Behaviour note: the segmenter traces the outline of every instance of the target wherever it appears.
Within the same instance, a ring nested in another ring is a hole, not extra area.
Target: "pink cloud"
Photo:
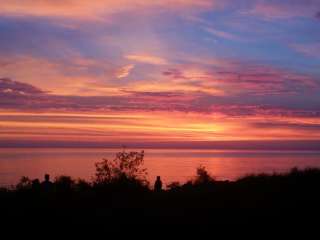
[[[41,86],[41,88],[54,94],[69,95],[94,95],[117,94],[119,90],[117,82],[119,78],[127,77],[134,68],[134,64],[113,63],[107,59],[102,59],[86,58],[76,54],[70,54],[68,58],[58,59],[50,59],[39,57],[20,55],[22,56],[10,55],[6,56],[6,58],[0,61],[0,76],[5,76],[20,81],[26,82],[35,86]]]
[[[206,31],[214,36],[230,40],[237,41],[242,41],[245,40],[240,37],[234,34],[226,32],[226,31],[217,30],[211,27],[204,27],[205,32]]]
[[[166,59],[157,56],[141,54],[132,54],[130,55],[126,55],[125,58],[132,61],[144,63],[156,65],[164,65],[168,63]]]
[[[287,70],[266,65],[261,65],[239,62],[236,64],[228,64],[215,66],[214,64],[206,67],[192,66],[178,66],[163,72],[164,76],[180,82],[182,84],[196,86],[200,89],[215,88],[221,89],[230,96],[231,95],[244,94],[244,93],[252,95],[292,95],[304,92],[307,90],[312,91],[319,89],[320,86],[314,77],[297,73]]]
[[[304,17],[313,18],[316,14],[318,10],[319,12],[320,5],[319,1],[315,0],[306,0],[308,1],[294,0],[289,1],[283,0],[278,0],[274,1],[260,1],[255,3],[253,8],[248,12],[255,15],[268,19],[280,19],[296,17]]]
[[[318,58],[320,58],[320,43],[314,43],[312,44],[292,44],[291,47],[298,52],[303,54],[307,56]]]
[[[130,11],[139,12],[141,13],[145,10],[153,10],[155,11],[163,9],[167,9],[171,11],[199,10],[213,8],[216,6],[221,5],[220,1],[204,0],[199,0],[195,1],[191,0],[155,0],[151,1],[147,0],[94,0],[90,1],[84,0],[25,0],[21,2],[20,0],[2,0],[0,6],[0,14],[4,15],[23,16],[54,17],[71,18],[102,19],[103,17],[118,13]]]
[[[134,69],[134,65],[133,64],[129,64],[129,65],[123,67],[119,69],[119,70],[116,77],[119,78],[124,78],[129,76],[130,72]]]
[[[254,103],[242,103],[238,100],[243,100],[244,96],[240,96],[240,98],[230,97],[217,97],[204,92],[187,92],[165,91],[123,91],[123,94],[118,96],[76,96],[78,95],[69,96],[49,94],[31,85],[7,79],[1,79],[0,94],[0,109],[4,110],[52,112],[71,112],[102,113],[111,111],[115,112],[134,111],[148,112],[153,111],[174,112],[189,112],[211,114],[217,114],[225,116],[239,117],[244,116],[270,116],[307,117],[320,118],[320,111],[316,108],[310,108],[306,109],[289,106],[287,107],[279,107]]]

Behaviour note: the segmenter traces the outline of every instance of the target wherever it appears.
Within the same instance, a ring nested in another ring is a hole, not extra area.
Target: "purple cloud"
[[[301,44],[292,44],[291,47],[296,51],[306,56],[315,58],[319,58],[320,56],[320,44],[317,42],[313,43]]]
[[[289,129],[302,130],[315,131],[319,131],[320,129],[320,124],[303,123],[299,123],[281,122],[257,122],[250,125],[254,126],[252,127],[259,128],[273,129],[278,128],[282,129],[286,128]]]
[[[305,74],[301,74],[291,71],[274,67],[249,63],[237,62],[237,63],[224,66],[209,66],[205,68],[199,68],[195,67],[198,73],[189,72],[188,67],[184,66],[169,69],[162,72],[163,75],[174,80],[180,80],[180,82],[186,85],[207,88],[211,86],[214,87],[218,87],[233,95],[244,94],[248,94],[253,96],[260,95],[293,95],[303,93],[307,91],[313,92],[319,89],[320,85],[316,78],[310,75]]]
[[[0,93],[6,93],[12,95],[31,95],[44,94],[45,92],[29,84],[25,83],[18,82],[7,78],[1,78],[0,81]]]
[[[319,9],[320,5],[319,0],[308,0],[304,1],[298,0],[276,0],[272,1],[266,0],[260,1],[253,1],[254,6],[251,12],[259,16],[270,19],[288,18],[299,17],[309,17],[309,18],[313,17],[316,9]]]
[[[232,117],[249,116],[282,116],[305,117],[320,117],[320,112],[319,103],[307,108],[303,106],[300,108],[298,103],[293,102],[278,104],[282,101],[276,99],[274,104],[261,102],[256,99],[246,98],[243,96],[214,96],[204,92],[199,91],[195,92],[173,92],[167,91],[149,92],[127,91],[125,95],[115,96],[67,96],[50,94],[42,91],[30,85],[6,79],[1,79],[0,98],[0,109],[6,110],[27,111],[64,111],[87,112],[128,111],[166,111],[189,112],[201,113],[206,114],[217,113]]]

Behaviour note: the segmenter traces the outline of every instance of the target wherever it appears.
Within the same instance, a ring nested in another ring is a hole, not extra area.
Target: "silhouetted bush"
[[[181,188],[181,184],[179,182],[175,181],[176,182],[171,182],[171,183],[167,185],[167,189],[170,190],[176,190],[180,188]]]
[[[16,186],[16,189],[20,191],[24,191],[29,190],[32,188],[32,180],[29,178],[25,176],[22,176],[19,182]]]
[[[124,148],[122,152],[118,152],[113,160],[103,159],[102,161],[95,164],[96,168],[96,172],[94,182],[97,185],[102,185],[113,184],[118,185],[129,186],[129,185],[133,187],[138,185],[142,185],[147,186],[148,182],[146,178],[147,173],[145,168],[141,168],[144,162],[144,151],[138,152],[132,151],[127,153]]]
[[[209,184],[215,182],[215,179],[211,176],[210,175],[205,168],[206,167],[201,166],[197,168],[197,174],[195,179],[194,182],[195,185]]]
[[[91,189],[92,188],[92,184],[83,179],[78,179],[76,183],[76,190],[81,192],[82,191],[87,191]]]
[[[143,152],[127,153],[123,150],[112,162],[106,161],[97,164],[97,176],[91,183],[84,180],[75,180],[68,176],[58,176],[52,184],[46,184],[52,186],[52,191],[45,187],[37,181],[22,177],[15,190],[0,189],[0,209],[2,213],[5,211],[10,214],[14,212],[15,216],[22,216],[26,219],[33,217],[39,219],[46,219],[56,216],[59,222],[64,220],[68,223],[69,219],[97,223],[104,223],[109,220],[108,224],[116,222],[124,224],[124,222],[141,224],[146,223],[154,223],[155,218],[161,222],[204,223],[224,221],[228,222],[235,218],[242,222],[245,218],[254,220],[264,220],[268,223],[278,220],[272,213],[284,217],[284,211],[278,209],[288,209],[294,217],[287,217],[287,221],[291,219],[307,219],[299,217],[300,212],[310,214],[319,208],[320,196],[320,169],[307,169],[303,170],[293,169],[287,173],[248,175],[233,181],[221,181],[213,178],[204,167],[199,167],[194,178],[184,183],[173,182],[167,186],[167,190],[155,193],[148,188],[140,174],[146,171],[140,171],[143,158]],[[237,215],[237,211],[244,211],[242,215]],[[252,210],[252,219],[248,214]]]
[[[55,182],[54,182],[56,190],[60,192],[70,192],[70,191],[75,189],[75,185],[76,185],[75,181],[69,176],[61,175],[63,176],[60,176],[56,177]]]

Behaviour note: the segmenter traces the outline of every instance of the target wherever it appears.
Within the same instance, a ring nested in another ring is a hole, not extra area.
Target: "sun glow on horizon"
[[[306,4],[297,2],[293,5],[290,0],[279,1],[251,0],[228,1],[216,0],[161,0],[151,1],[141,0],[61,1],[57,2],[53,0],[41,1],[34,0],[20,1],[3,0],[0,4],[0,52],[3,57],[0,61],[0,141],[26,142],[30,141],[129,142],[165,142],[273,140],[320,140],[320,73],[316,67],[320,64],[320,48],[318,42],[319,6],[314,0]]]

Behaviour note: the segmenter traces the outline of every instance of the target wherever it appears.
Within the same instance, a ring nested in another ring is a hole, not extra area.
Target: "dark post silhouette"
[[[157,192],[161,192],[162,188],[162,182],[160,178],[160,176],[157,176],[154,186],[154,191]]]
[[[53,184],[50,180],[50,176],[49,174],[45,174],[44,178],[46,179],[42,182],[41,186],[42,185],[43,190],[47,192],[51,192],[53,189]]]

